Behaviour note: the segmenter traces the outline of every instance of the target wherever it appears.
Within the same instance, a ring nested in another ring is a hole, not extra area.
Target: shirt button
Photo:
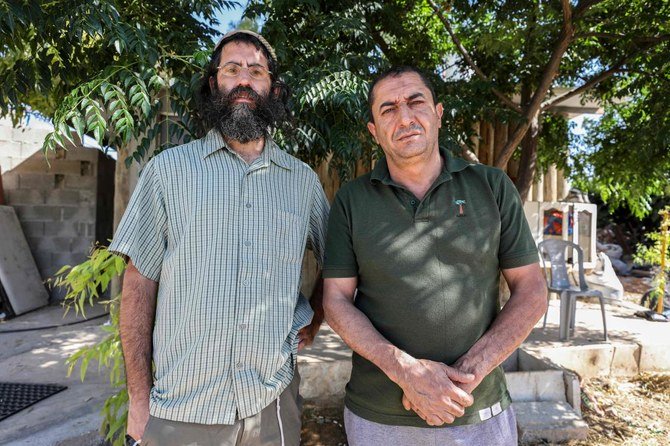
[[[242,370],[244,367],[242,363],[240,363],[242,362],[238,363],[237,362],[236,367],[238,370]]]
[[[250,241],[246,241],[245,240],[244,245],[248,247],[251,246],[251,242]]]
[[[242,283],[245,287],[249,285],[249,280],[244,280]]]
[[[250,203],[246,203],[246,208],[251,208],[252,206],[252,204]]]
[[[414,204],[415,206],[416,202],[415,200],[411,200],[410,204],[411,203],[413,206]]]
[[[239,323],[239,328],[242,330],[246,330],[247,326],[247,324],[245,323],[241,323],[240,325]]]

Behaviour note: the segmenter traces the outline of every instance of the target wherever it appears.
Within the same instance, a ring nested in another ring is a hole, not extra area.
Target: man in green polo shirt
[[[201,90],[202,115],[211,128],[205,137],[164,151],[152,158],[145,166],[109,250],[130,258],[123,283],[120,313],[120,333],[125,362],[129,404],[127,432],[133,442],[149,446],[218,445],[255,446],[299,446],[301,415],[296,364],[298,347],[310,343],[321,322],[320,293],[313,294],[310,303],[299,293],[303,255],[308,244],[320,265],[324,251],[328,206],[320,181],[311,168],[279,148],[271,138],[270,130],[284,124],[289,116],[287,87],[281,80],[275,52],[262,35],[238,29],[224,35],[213,51]]]
[[[546,286],[538,264],[536,247],[530,233],[517,192],[504,172],[487,166],[468,163],[439,148],[438,135],[443,111],[428,80],[414,68],[401,66],[379,76],[369,89],[370,122],[368,128],[385,154],[372,171],[341,187],[331,208],[324,271],[324,306],[329,324],[354,351],[352,375],[346,389],[345,424],[350,445],[422,445],[427,444],[516,445],[516,425],[500,364],[517,348],[546,310]],[[501,311],[498,304],[499,278],[501,270],[511,290],[511,297]]]

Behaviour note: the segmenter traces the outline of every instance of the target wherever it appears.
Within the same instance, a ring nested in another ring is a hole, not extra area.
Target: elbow
[[[545,282],[543,281],[536,286],[537,291],[534,293],[535,297],[535,307],[537,308],[536,315],[538,320],[547,312],[548,308],[548,290]]]

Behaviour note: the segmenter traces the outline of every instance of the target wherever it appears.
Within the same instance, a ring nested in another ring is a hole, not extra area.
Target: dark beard
[[[261,96],[249,87],[239,86],[227,93],[222,92],[217,89],[212,94],[208,103],[203,104],[203,117],[210,123],[211,127],[216,128],[225,140],[236,140],[243,144],[263,138],[268,135],[270,128],[275,127],[286,119],[286,113],[282,103],[269,95]],[[255,103],[234,103],[234,100],[241,96],[251,99]]]

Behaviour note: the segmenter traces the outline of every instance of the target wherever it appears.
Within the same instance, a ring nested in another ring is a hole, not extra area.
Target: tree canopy
[[[438,96],[447,109],[441,143],[468,158],[474,132],[473,124],[482,120],[510,123],[510,133],[493,164],[503,168],[513,158],[520,164],[516,185],[524,195],[537,172],[553,162],[566,170],[578,185],[600,193],[611,205],[626,204],[639,216],[649,211],[650,197],[668,192],[670,111],[663,105],[670,85],[670,0],[509,1],[491,0],[394,0],[329,2],[322,0],[250,0],[245,11],[248,23],[262,23],[262,32],[275,47],[283,68],[283,76],[294,91],[295,131],[277,135],[286,148],[312,164],[328,159],[344,179],[353,176],[357,162],[367,163],[380,154],[367,133],[367,84],[373,75],[391,65],[412,64],[432,75]],[[57,131],[47,140],[47,149],[62,144],[75,133],[93,135],[102,145],[133,146],[132,157],[141,159],[156,136],[167,127],[171,142],[201,136],[203,128],[195,115],[192,94],[212,43],[215,10],[231,7],[234,2],[220,1],[178,2],[72,1],[57,0],[52,2],[0,2],[0,43],[4,57],[0,65],[0,113],[18,116],[27,105],[53,117]],[[566,119],[558,111],[562,102],[575,96],[599,101],[606,113],[580,144],[569,144]],[[169,99],[172,113],[161,113],[161,99]]]

